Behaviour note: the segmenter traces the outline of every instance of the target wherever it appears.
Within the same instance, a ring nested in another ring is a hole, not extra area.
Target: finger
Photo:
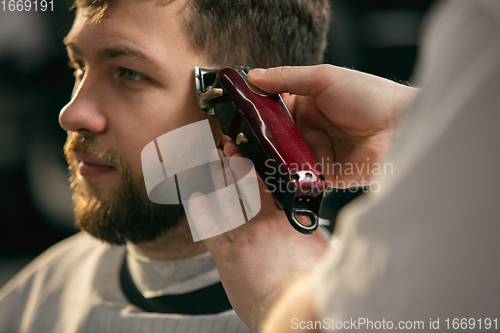
[[[257,215],[261,208],[261,198],[257,175],[253,163],[248,158],[242,157],[237,157],[234,155],[230,160],[230,168],[233,172],[235,178],[239,196],[241,198],[246,214],[247,220],[250,220]]]
[[[248,74],[248,80],[261,89],[269,93],[276,94],[287,92],[298,95],[315,97],[325,89],[325,84],[334,79],[339,75],[344,75],[346,69],[330,65],[318,65],[316,66],[298,66],[294,67],[288,66],[270,68],[266,70],[260,68],[251,70]]]
[[[253,165],[252,161],[247,158],[245,158],[242,154],[238,153],[231,156],[229,164],[232,171],[241,176],[247,175],[252,169]]]
[[[231,138],[228,136],[224,134],[223,134],[221,138],[221,142],[223,147],[227,142],[231,141]]]
[[[241,153],[237,145],[231,140],[228,140],[223,146],[224,151],[224,155],[228,157],[232,157],[235,154]]]
[[[224,147],[224,155],[230,158],[230,169],[238,175],[246,175],[251,169],[247,162],[243,162],[240,158],[244,158],[244,156],[239,152],[239,148],[235,145],[233,141],[228,141]],[[261,196],[261,200],[267,203],[272,201],[279,210],[283,210],[283,209],[276,199],[271,193],[267,187],[264,183],[261,177],[257,173],[258,182],[263,186],[259,186]],[[238,158],[233,161],[233,157],[238,157]],[[249,221],[252,217],[248,217]]]
[[[217,223],[222,232],[225,232],[227,237],[232,240],[234,239],[233,230],[246,222],[240,202],[235,183],[224,188],[219,190],[212,194],[212,199],[210,203],[213,208],[215,213],[214,215]]]
[[[208,250],[215,256],[219,255],[223,251],[224,247],[231,243],[231,241],[227,235],[221,232],[215,220],[205,196],[199,192],[196,192],[191,195],[188,202],[188,208],[190,216],[196,230],[207,247]]]
[[[249,159],[245,157],[240,153],[236,153],[229,158],[229,166],[238,182],[239,189],[242,200],[246,197],[251,199],[244,202],[245,207],[245,211],[249,220],[261,210],[265,211],[269,211],[277,209],[282,210],[282,208],[263,181],[259,174],[257,174],[253,164]],[[260,196],[260,200],[258,203],[254,198],[254,191],[257,187],[254,185],[258,185],[258,189]],[[252,169],[257,179],[257,184],[253,181],[253,177],[248,174],[252,171]],[[240,181],[243,185],[243,191],[240,185]]]
[[[234,184],[233,174],[229,166],[228,159],[223,153],[221,149],[216,149],[220,159],[217,163],[210,163],[209,167],[211,175],[215,185],[216,183],[215,192],[207,196],[217,223],[220,229],[232,240],[235,239],[232,230],[245,223],[245,219],[240,204],[237,190]]]
[[[282,211],[283,209],[270,190],[266,185],[262,179],[259,174],[256,174],[260,193],[261,201],[265,210],[271,210],[277,208]],[[230,166],[233,171],[238,175],[242,176],[247,175],[250,170],[252,169],[253,165],[251,167],[246,161],[242,161],[243,155],[239,153],[233,155],[230,159]]]

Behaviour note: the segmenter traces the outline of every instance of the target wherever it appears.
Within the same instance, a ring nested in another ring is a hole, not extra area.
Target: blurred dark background
[[[66,52],[61,41],[71,27],[74,13],[68,11],[72,3],[65,0],[54,0],[53,11],[37,12],[11,12],[0,7],[0,243],[0,287],[18,271],[41,252],[56,242],[77,232],[73,227],[71,195],[68,185],[68,172],[61,150],[67,134],[59,127],[57,118],[59,111],[69,100],[73,84],[72,70],[68,69]],[[433,1],[429,0],[383,1],[353,0],[332,0],[333,18],[330,29],[329,43],[324,62],[352,68],[402,82],[409,80],[418,50],[418,38],[422,19]]]

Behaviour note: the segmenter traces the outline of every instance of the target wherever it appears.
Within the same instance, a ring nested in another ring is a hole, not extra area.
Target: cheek
[[[142,177],[142,170],[141,153],[144,147],[159,136],[184,126],[208,118],[199,111],[195,101],[187,101],[181,104],[179,101],[165,102],[164,106],[154,105],[155,109],[148,105],[149,109],[143,110],[139,115],[126,119],[122,118],[123,125],[119,135],[120,139],[119,146],[120,151],[130,167],[133,174],[137,177]]]
[[[110,125],[115,129],[118,150],[130,166],[134,174],[142,175],[141,153],[144,147],[159,136],[186,125],[208,118],[214,124],[215,117],[207,116],[200,112],[197,106],[194,82],[190,75],[178,75],[185,78],[172,85],[160,88],[152,87],[125,97],[118,98],[120,105],[114,104],[113,113],[113,124]],[[217,128],[218,123],[211,128]]]
[[[200,112],[197,106],[194,87],[183,82],[179,82],[179,86],[174,89],[158,89],[150,92],[146,95],[141,96],[139,105],[135,106],[140,110],[137,114],[135,121],[144,124],[146,130],[157,135],[163,134],[186,125],[206,118],[206,116]]]

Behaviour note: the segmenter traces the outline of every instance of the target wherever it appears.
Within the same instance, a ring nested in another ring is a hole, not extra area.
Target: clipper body
[[[196,84],[199,98],[199,106],[201,111],[218,117],[223,133],[229,136],[239,147],[241,152],[253,161],[256,170],[270,191],[285,211],[289,220],[294,228],[303,233],[310,234],[317,229],[319,222],[318,216],[326,185],[321,169],[298,129],[281,96],[266,93],[251,85],[245,77],[250,68],[236,67],[228,67],[220,69],[211,69],[195,67]],[[298,221],[297,216],[307,216],[312,223],[306,225]]]

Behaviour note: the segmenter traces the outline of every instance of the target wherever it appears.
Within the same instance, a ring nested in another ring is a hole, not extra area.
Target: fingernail
[[[203,196],[204,195],[200,192],[194,192],[196,193],[192,193],[189,199],[192,200],[190,199],[195,199]]]
[[[266,69],[258,68],[254,68],[256,69],[253,69],[248,73],[255,77],[259,77],[263,76],[266,71]]]
[[[192,214],[198,214],[206,208],[207,204],[206,199],[202,193],[198,192],[196,192],[191,195],[188,201],[188,205],[189,209]]]

